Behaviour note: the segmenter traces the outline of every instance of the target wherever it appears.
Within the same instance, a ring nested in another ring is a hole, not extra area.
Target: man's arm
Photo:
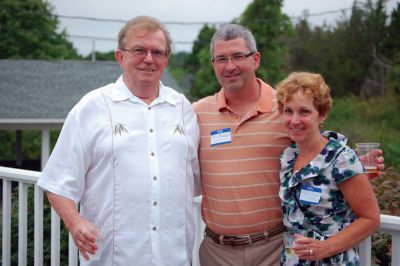
[[[96,239],[100,232],[96,226],[85,219],[81,217],[74,202],[69,199],[47,191],[47,196],[50,203],[60,217],[71,234],[77,246],[83,257],[87,260],[89,259],[88,253],[93,254],[97,251],[97,247],[95,243]]]

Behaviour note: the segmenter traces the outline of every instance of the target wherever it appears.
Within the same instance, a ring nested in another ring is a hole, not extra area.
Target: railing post
[[[34,189],[34,266],[42,266],[43,264],[43,190],[35,184]]]
[[[51,208],[51,266],[59,266],[60,264],[60,219],[59,217],[53,208]]]
[[[2,265],[4,266],[8,266],[10,265],[11,243],[11,181],[7,180],[3,180],[3,202],[2,233]]]
[[[360,243],[359,247],[360,265],[365,266],[371,265],[371,236],[369,236],[361,243]]]
[[[27,265],[27,215],[28,217],[27,208],[27,184],[22,182],[19,182],[18,187],[19,185],[18,195],[19,199],[18,203],[18,265],[21,266]]]
[[[69,252],[68,265],[70,266],[74,266],[78,265],[78,250],[70,233],[69,234]]]
[[[400,233],[398,230],[397,232],[393,231],[392,236],[392,261],[391,265],[400,265]]]

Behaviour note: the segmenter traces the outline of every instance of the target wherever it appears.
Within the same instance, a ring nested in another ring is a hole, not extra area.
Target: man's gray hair
[[[210,47],[211,56],[213,56],[214,49],[215,43],[218,40],[227,41],[232,40],[238,38],[243,38],[248,49],[252,52],[256,52],[257,50],[256,42],[254,37],[252,33],[246,28],[240,25],[236,24],[226,24],[218,29],[213,36]]]

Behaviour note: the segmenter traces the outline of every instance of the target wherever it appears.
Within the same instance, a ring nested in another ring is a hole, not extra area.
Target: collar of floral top
[[[322,170],[326,167],[326,162],[329,161],[333,162],[332,157],[339,154],[338,150],[344,149],[348,139],[344,136],[338,133],[330,131],[325,131],[320,134],[326,137],[329,141],[325,146],[321,152],[306,166],[301,169],[297,172],[293,173],[294,164],[296,160],[298,153],[298,149],[295,143],[291,145],[289,149],[285,152],[285,156],[287,156],[287,164],[283,166],[282,165],[281,174],[290,177],[288,181],[288,187],[294,187],[304,180],[318,176]]]

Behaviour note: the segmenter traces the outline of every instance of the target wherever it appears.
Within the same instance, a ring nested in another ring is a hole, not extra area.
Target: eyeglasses
[[[149,50],[142,48],[134,48],[129,50],[125,49],[119,49],[123,51],[129,52],[134,56],[138,58],[142,58],[148,55],[148,53],[150,53],[153,59],[161,59],[165,57],[166,56],[166,52],[159,50]]]
[[[247,54],[241,54],[241,53],[226,57],[227,56],[219,56],[215,58],[212,58],[211,62],[223,65],[228,63],[229,59],[233,62],[231,63],[238,63],[243,62],[246,58],[255,54],[257,52],[251,52]]]

